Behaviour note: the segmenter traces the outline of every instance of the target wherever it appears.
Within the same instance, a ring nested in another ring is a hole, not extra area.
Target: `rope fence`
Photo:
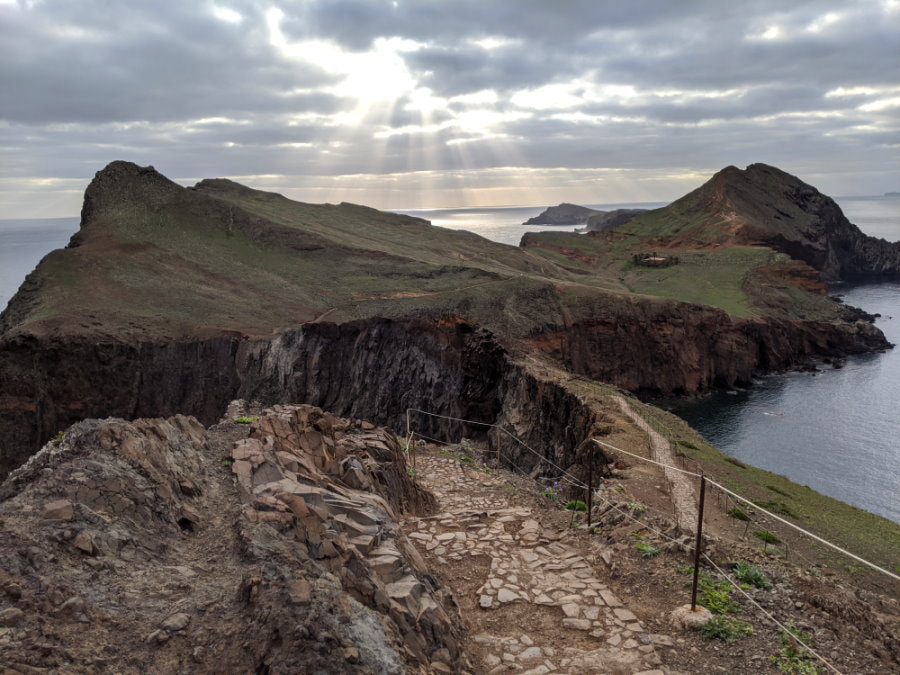
[[[575,476],[560,467],[540,453],[532,448],[502,426],[492,423],[482,422],[433,413],[419,409],[413,408],[407,409],[407,431],[409,432],[411,428],[411,424],[409,413],[414,412],[437,418],[488,427],[497,429],[539,458],[543,462],[558,470],[562,476],[568,477],[573,485],[582,489],[590,489],[587,485],[582,482]]]
[[[649,459],[633,453],[621,449],[597,439],[590,439],[599,445],[606,448],[612,449],[640,460],[655,464],[666,469],[670,469],[699,478],[702,474],[676,467],[672,465],[662,463],[655,460]]]
[[[827,547],[899,582],[900,576],[853,553],[785,519],[698,472],[693,471],[647,458],[597,439],[588,439],[605,449],[613,450],[638,460],[700,479],[702,486],[707,484],[717,489],[716,498],[718,504],[728,512],[729,504],[743,504],[802,534]],[[446,420],[496,429],[511,439],[560,473],[560,479],[577,488],[589,490],[598,500],[605,512],[613,510],[660,538],[681,546],[682,542],[657,529],[603,496],[599,489],[595,490],[533,448],[500,425],[433,413],[410,407],[407,411],[407,447],[415,436],[448,446],[453,444],[430,437],[413,430],[410,414],[416,413]],[[789,628],[758,603],[744,588],[704,552],[700,551],[701,545],[699,540],[693,547],[697,560],[701,558],[747,600],[757,610],[801,647],[823,664],[829,671],[841,675],[841,671],[802,640],[795,630]],[[497,457],[529,480],[533,477],[504,454],[498,446]],[[697,525],[699,529],[703,517],[702,501]],[[805,556],[797,552],[803,560],[810,562]],[[651,509],[667,517],[661,510]],[[745,532],[749,527],[750,521],[746,521]],[[646,505],[640,505],[645,509],[650,507]]]
[[[779,522],[790,527],[799,532],[806,535],[820,543],[861,563],[895,580],[900,581],[900,576],[864,559],[857,555],[799,526],[764,508],[704,475],[684,470],[677,467],[646,458],[594,439],[596,443],[640,460],[697,477],[703,477],[706,481],[734,499],[745,504],[754,509],[762,512]]]
[[[707,482],[724,493],[756,510],[760,511],[779,522],[790,527],[822,544],[859,562],[878,572],[900,582],[900,576],[857,555],[783,518],[707,477],[702,474],[659,462],[633,453],[597,439],[591,439],[601,447],[613,450],[639,460],[699,478],[703,477]],[[542,461],[559,471],[560,475],[569,479],[570,484],[581,489],[591,489],[571,473],[560,467],[500,425],[433,413],[415,408],[408,408],[407,413],[408,434],[413,431],[409,414],[413,412],[442,419],[497,429],[526,449]],[[525,475],[529,475],[505,457],[504,459]],[[417,435],[427,438],[417,431]]]

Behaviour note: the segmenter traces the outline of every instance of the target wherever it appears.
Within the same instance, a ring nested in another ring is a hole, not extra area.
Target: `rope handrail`
[[[769,612],[764,608],[711,559],[707,554],[703,553],[703,558],[714,568],[736,589],[770,620],[780,628],[786,632],[799,644],[823,663],[828,668],[836,674],[843,675],[838,669],[804,642],[800,638],[795,631],[788,628],[780,622]]]
[[[751,507],[758,510],[827,546],[871,568],[896,580],[900,580],[899,576],[875,564],[868,561],[837,545],[832,543],[817,535],[775,514],[745,498],[704,475],[707,482]],[[637,459],[697,477],[702,475],[688,471],[675,466],[666,464],[634,454],[598,440],[592,439],[598,444],[623,453]]]
[[[707,477],[707,482],[715,486],[726,493],[743,502],[753,508],[761,511],[784,524],[789,526],[809,536],[819,542],[871,568],[896,580],[900,581],[900,576],[862,558],[843,548],[824,539],[773,513],[732,491]]]
[[[598,497],[603,503],[639,525],[643,528],[652,532],[658,536],[679,545],[682,543],[634,516],[604,497],[598,495]]]
[[[705,476],[707,482],[751,507],[764,513],[780,522],[849,557],[891,578],[900,581],[900,576],[861,557],[769,511]],[[577,478],[534,450],[503,427],[493,423],[488,423],[442,415],[414,408],[408,408],[406,413],[417,412],[434,417],[467,423],[496,428],[512,438],[538,457],[558,470],[564,475],[570,477],[576,486],[583,489],[589,489],[587,485],[580,482]],[[590,439],[603,447],[621,452],[634,458],[666,468],[697,477],[702,475],[678,467],[643,457],[596,439]]]
[[[687,470],[671,465],[662,463],[655,460],[643,457],[599,440],[597,439],[591,439],[600,446],[612,449],[622,453],[657,465],[668,469],[672,469],[679,472],[699,478],[701,474]]]
[[[416,412],[438,418],[495,428],[502,432],[521,445],[543,461],[558,470],[562,475],[567,476],[576,487],[583,489],[590,489],[587,485],[582,482],[575,476],[560,467],[540,453],[536,451],[502,426],[492,423],[482,422],[438,414],[414,408],[408,408],[407,413],[412,412]]]

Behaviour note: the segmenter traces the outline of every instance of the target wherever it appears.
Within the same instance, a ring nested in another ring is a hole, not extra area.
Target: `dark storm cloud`
[[[279,62],[266,38],[261,14],[252,6],[240,26],[217,20],[204,4],[173,1],[117,3],[47,0],[24,9],[0,6],[0,85],[13,95],[0,97],[0,119],[33,124],[67,122],[95,123],[142,120],[159,122],[217,115],[235,115],[257,110],[281,111],[300,107],[333,112],[334,106],[325,95],[290,97],[292,90],[332,84],[335,78],[314,67]]]
[[[48,177],[86,179],[115,157],[151,164],[174,176],[282,174],[299,183],[329,176],[427,171],[473,171],[514,167],[542,169],[609,167],[663,174],[683,169],[711,171],[724,165],[766,161],[799,169],[881,172],[883,189],[896,189],[897,114],[900,85],[898,41],[900,6],[878,0],[750,0],[745,2],[645,0],[622,2],[519,0],[303,0],[103,1],[99,0],[0,0],[0,179],[13,186]]]

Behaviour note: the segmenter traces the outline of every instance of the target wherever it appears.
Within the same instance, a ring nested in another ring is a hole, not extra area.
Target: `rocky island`
[[[587,225],[587,231],[596,231],[613,228],[623,224],[640,214],[644,213],[647,209],[617,209],[609,211],[598,210],[568,203],[562,203],[556,206],[549,207],[540,214],[527,220],[523,225],[541,225],[564,226],[583,224]]]
[[[569,203],[562,203],[556,206],[549,207],[537,216],[530,218],[522,224],[526,225],[566,225],[585,224],[590,217],[601,212],[585,207]]]
[[[749,383],[760,373],[799,366],[810,360],[891,348],[865,314],[829,299],[823,280],[868,275],[893,276],[900,268],[897,246],[862,236],[830,199],[791,175],[764,165],[726,169],[675,203],[587,236],[560,232],[527,234],[518,248],[354,204],[305,204],[218,178],[183,188],[151,168],[115,161],[97,174],[86,191],[80,229],[67,248],[45,256],[0,317],[0,507],[2,622],[0,659],[18,669],[78,667],[135,672],[151,663],[155,670],[290,672],[300,660],[321,672],[491,672],[503,662],[565,672],[637,672],[670,663],[669,673],[697,665],[678,649],[663,618],[620,599],[645,593],[643,608],[670,603],[670,587],[642,582],[650,564],[666,577],[669,562],[628,555],[637,530],[666,532],[674,556],[686,552],[694,488],[592,448],[595,437],[649,457],[680,456],[765,504],[773,499],[808,527],[883,561],[896,550],[897,526],[740,463],[730,462],[678,420],[632,395],[689,394]],[[754,560],[791,587],[790,608],[804,607],[850,672],[876,672],[896,659],[890,594],[860,598],[830,587],[735,540],[728,521],[710,529],[721,558]],[[584,482],[606,477],[598,529],[574,531],[532,479],[559,476],[560,469]],[[632,526],[617,514],[640,498],[668,512]],[[678,257],[680,264],[660,269],[633,264],[645,250]],[[425,447],[417,465],[412,437],[451,442],[451,450]],[[509,641],[503,625],[547,626]],[[741,673],[725,653],[706,665]],[[873,643],[865,653],[842,648],[857,638]],[[854,620],[829,624],[835,606]]]

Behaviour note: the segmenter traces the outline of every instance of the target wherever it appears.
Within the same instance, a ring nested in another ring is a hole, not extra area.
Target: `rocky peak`
[[[126,205],[139,201],[143,207],[158,208],[173,196],[184,189],[160,173],[152,166],[143,167],[131,162],[120,160],[111,161],[103,170],[97,172],[86,190],[81,215],[82,228],[105,213],[110,214]]]
[[[718,172],[704,185],[673,203],[672,208],[682,220],[715,222],[730,232],[738,244],[764,245],[785,253],[818,269],[827,280],[856,277],[881,276],[900,277],[900,243],[891,243],[865,235],[856,225],[850,223],[834,200],[798,178],[778,168],[761,163],[753,163],[743,170],[730,165]]]

